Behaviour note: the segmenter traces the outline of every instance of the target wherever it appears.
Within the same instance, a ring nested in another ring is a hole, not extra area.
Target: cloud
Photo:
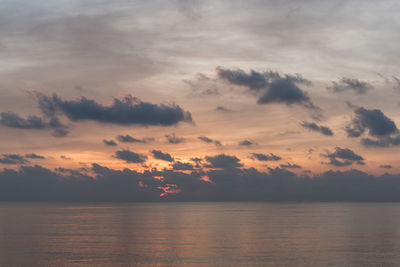
[[[82,97],[78,100],[64,100],[55,94],[50,97],[40,93],[36,93],[39,102],[39,106],[44,114],[51,116],[55,116],[60,113],[66,116],[73,121],[91,120],[103,123],[110,123],[124,125],[156,125],[165,126],[174,125],[181,121],[188,122],[192,122],[192,118],[190,112],[184,111],[182,108],[175,104],[168,105],[164,104],[160,105],[144,102],[129,95],[121,99],[114,98],[112,104],[108,106],[100,104],[93,100]]]
[[[329,87],[327,87],[328,91],[330,91],[334,93],[337,93],[349,91],[353,91],[359,95],[364,94],[368,91],[374,88],[373,87],[372,85],[366,82],[358,80],[358,79],[347,78],[343,77],[339,82],[332,81],[333,85]]]
[[[249,74],[245,73],[244,71],[240,69],[234,70],[224,69],[220,67],[217,68],[217,73],[219,77],[219,78],[224,79],[228,81],[233,84],[247,87],[252,90],[260,90],[266,88],[268,85],[268,77],[261,73],[252,70],[251,69]]]
[[[147,143],[155,140],[153,139],[155,138],[148,138],[138,139],[133,137],[129,135],[124,135],[126,136],[120,135],[116,137],[119,142],[128,143]]]
[[[244,140],[239,142],[239,146],[250,146],[254,145],[254,142],[248,140]]]
[[[28,129],[44,129],[48,127],[48,124],[43,121],[43,119],[37,116],[29,116],[25,119],[20,117],[20,116],[15,113],[11,112],[1,112],[0,116],[1,116],[0,124],[11,128]]]
[[[381,165],[378,167],[386,169],[390,169],[393,167],[390,165]]]
[[[346,125],[345,130],[347,133],[348,137],[359,137],[368,131],[368,135],[372,136],[374,138],[361,138],[361,144],[368,147],[383,147],[396,146],[400,145],[400,138],[399,131],[394,121],[385,115],[381,110],[375,109],[369,110],[362,107],[359,107],[354,110],[355,115],[351,122]]]
[[[219,78],[227,81],[232,84],[243,86],[258,94],[259,97],[257,101],[258,104],[281,103],[289,105],[297,104],[313,110],[320,110],[317,106],[313,104],[307,93],[302,90],[299,86],[301,84],[310,86],[311,82],[303,78],[299,75],[292,75],[284,74],[282,77],[279,73],[273,72],[266,72],[262,73],[252,70],[248,74],[240,69],[234,70],[224,69],[218,66],[217,71]]]
[[[157,159],[166,161],[170,162],[174,161],[174,158],[168,153],[163,153],[162,151],[158,150],[152,150],[153,157]]]
[[[334,152],[330,153],[322,154],[322,156],[323,156],[329,159],[329,160],[328,164],[340,167],[343,166],[349,166],[355,163],[359,165],[365,165],[364,158],[353,151],[347,148],[344,148],[336,147]]]
[[[281,160],[281,157],[273,154],[273,153],[268,154],[270,155],[259,153],[252,153],[252,159],[256,159],[260,161],[277,161]]]
[[[31,154],[25,154],[25,158],[34,159],[45,159],[45,157],[34,153],[29,153]]]
[[[280,167],[283,168],[294,169],[298,169],[302,168],[302,167],[296,164],[286,163],[288,164],[280,164]]]
[[[227,108],[223,106],[217,106],[216,109],[217,111],[226,112],[231,112],[232,110]]]
[[[211,139],[205,136],[199,136],[198,139],[206,143],[212,143],[216,145],[217,146],[222,146],[222,143],[220,141]]]
[[[26,118],[21,117],[17,114],[13,112],[0,112],[0,125],[2,125],[11,128],[31,130],[40,130],[51,129],[53,130],[52,135],[56,137],[65,137],[68,133],[67,126],[62,124],[57,118],[53,117],[48,120],[42,118],[37,116],[29,116]]]
[[[362,138],[361,141],[362,144],[367,147],[382,147],[399,146],[400,144],[400,135],[398,135],[393,137],[389,136],[385,136],[379,137],[375,139],[367,138]]]
[[[303,127],[312,131],[320,132],[322,134],[328,136],[332,136],[334,135],[331,129],[325,126],[319,125],[314,122],[309,122],[303,121],[301,124]]]
[[[117,143],[113,140],[108,140],[104,139],[103,142],[105,145],[110,146],[117,146]]]
[[[0,163],[3,164],[23,164],[28,162],[23,156],[16,154],[3,154],[0,158]]]
[[[382,136],[393,134],[398,132],[397,125],[380,110],[374,109],[369,110],[362,107],[354,109],[354,117],[351,122],[347,125],[345,129],[349,137],[360,137],[367,129],[369,135],[377,137]]]
[[[207,167],[216,168],[235,168],[243,166],[240,162],[240,159],[235,156],[228,155],[222,154],[218,154],[220,155],[212,156],[206,156],[206,161],[209,162],[209,166]]]
[[[131,202],[140,201],[286,201],[400,201],[400,174],[386,174],[379,176],[374,176],[357,170],[341,171],[328,171],[311,177],[305,174],[297,175],[289,170],[278,168],[269,168],[267,172],[262,172],[252,168],[232,168],[211,170],[204,173],[204,170],[184,172],[171,170],[150,170],[142,173],[126,168],[122,170],[113,169],[94,163],[90,169],[94,177],[89,176],[78,170],[57,169],[53,171],[37,165],[33,166],[22,166],[16,170],[10,169],[0,170],[0,201],[127,201]],[[161,197],[167,187],[179,189]],[[212,182],[206,182],[202,178],[205,174]],[[162,176],[163,180],[154,178]]]
[[[195,163],[195,167],[198,168],[202,167],[201,166],[201,162],[202,164],[203,159],[199,157],[193,157],[195,158],[191,158],[189,159]]]
[[[140,154],[133,152],[132,152],[129,150],[118,150],[120,151],[116,151],[115,156],[117,158],[123,160],[128,163],[142,163],[146,161],[147,157],[148,156]]]
[[[174,170],[194,170],[194,166],[191,164],[187,162],[181,162],[177,161],[179,162],[175,162],[172,166]]]
[[[170,134],[166,134],[165,136],[168,142],[168,143],[173,144],[177,144],[185,142],[185,138],[180,137],[176,137],[175,133]]]

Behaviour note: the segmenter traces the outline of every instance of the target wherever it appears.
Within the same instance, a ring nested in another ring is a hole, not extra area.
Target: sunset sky
[[[278,172],[309,178],[333,171],[341,174],[358,170],[369,177],[378,178],[386,173],[397,177],[400,172],[399,158],[400,136],[400,69],[399,65],[400,19],[398,15],[400,3],[396,1],[182,1],[112,1],[92,0],[22,1],[0,1],[0,167],[15,170],[15,175],[27,172],[27,165],[47,171],[57,178],[96,177],[101,167],[116,172],[150,173],[151,179],[164,181],[166,173],[188,175],[210,185],[219,184],[212,171],[255,171],[266,175]],[[185,183],[165,182],[161,185],[153,185],[161,195],[184,192]],[[138,179],[139,188],[147,189],[151,184]],[[9,175],[3,170],[0,177]]]

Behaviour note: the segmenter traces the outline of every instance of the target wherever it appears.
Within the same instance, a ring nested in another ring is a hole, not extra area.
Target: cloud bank
[[[253,168],[230,168],[231,164],[225,165],[226,168],[207,171],[202,170],[183,172],[174,170],[148,171],[141,173],[129,169],[119,170],[112,169],[93,163],[90,169],[94,177],[87,175],[84,171],[71,170],[53,171],[37,165],[33,166],[21,166],[18,170],[6,169],[0,170],[0,201],[127,201],[131,202],[140,201],[400,201],[400,176],[388,174],[377,176],[372,175],[356,170],[342,171],[328,171],[312,177],[305,175],[299,175],[281,168],[270,169],[266,172],[260,172]],[[203,176],[207,176],[211,182],[204,181]],[[190,169],[190,167],[184,168],[177,167],[174,169]],[[222,157],[222,161],[226,161],[226,157]]]

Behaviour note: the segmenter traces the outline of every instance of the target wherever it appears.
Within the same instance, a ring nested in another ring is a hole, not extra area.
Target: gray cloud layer
[[[260,172],[253,168],[246,169],[228,168],[205,172],[201,171],[194,171],[187,173],[172,170],[137,172],[129,169],[115,170],[94,163],[90,170],[95,174],[94,178],[81,171],[67,170],[52,171],[37,165],[33,166],[22,166],[18,170],[4,169],[0,172],[0,201],[191,201],[326,201],[400,201],[400,176],[387,174],[380,176],[375,176],[356,170],[352,170],[343,172],[327,171],[312,178],[305,175],[300,176],[290,171],[279,168],[271,169],[267,172]],[[182,191],[176,194],[168,194],[160,198],[166,186],[172,186]],[[201,180],[202,175],[206,175],[211,179],[212,183]],[[162,176],[163,180],[154,178]]]

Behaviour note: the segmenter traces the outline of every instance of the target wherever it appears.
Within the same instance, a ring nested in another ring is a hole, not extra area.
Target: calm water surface
[[[0,266],[327,266],[400,266],[400,204],[394,203],[213,203],[156,203],[122,204],[54,204],[0,203]]]

